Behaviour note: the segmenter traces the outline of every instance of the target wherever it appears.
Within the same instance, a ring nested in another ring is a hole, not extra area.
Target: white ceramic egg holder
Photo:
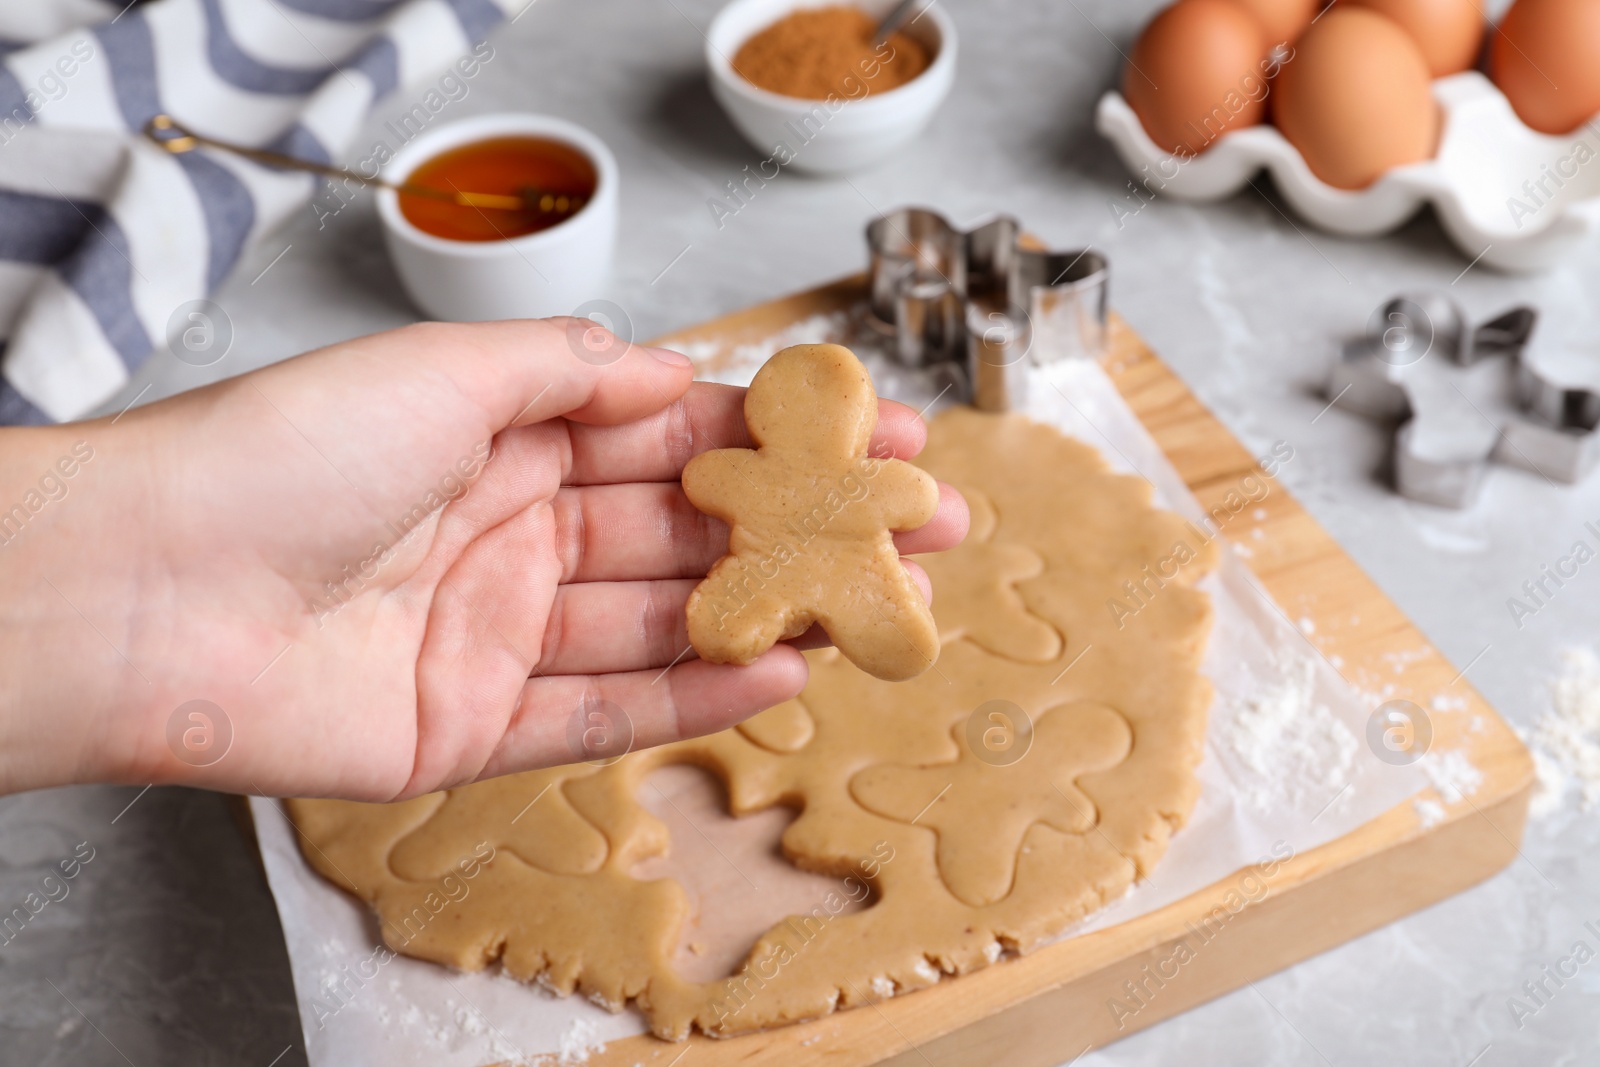
[[[1600,230],[1600,116],[1569,134],[1551,137],[1532,130],[1517,117],[1503,93],[1476,70],[1436,80],[1432,89],[1443,118],[1439,149],[1432,160],[1391,169],[1367,189],[1352,191],[1332,187],[1314,176],[1301,155],[1275,127],[1263,124],[1226,133],[1199,155],[1184,161],[1154,144],[1126,100],[1114,91],[1100,98],[1095,128],[1112,143],[1124,163],[1151,192],[1197,202],[1220,200],[1240,191],[1261,168],[1270,172],[1279,191],[1297,213],[1321,229],[1344,235],[1372,236],[1396,229],[1425,204],[1432,204],[1445,231],[1469,259],[1506,271],[1525,272],[1549,268]]]

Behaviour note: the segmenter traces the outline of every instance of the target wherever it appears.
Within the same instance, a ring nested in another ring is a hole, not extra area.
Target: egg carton
[[[1569,134],[1554,136],[1534,132],[1517,117],[1503,93],[1477,70],[1434,80],[1433,94],[1442,111],[1442,135],[1434,159],[1391,169],[1368,188],[1352,191],[1333,187],[1314,176],[1302,156],[1276,128],[1265,124],[1226,132],[1204,152],[1185,162],[1154,144],[1122,95],[1111,91],[1099,100],[1095,125],[1139,181],[1155,193],[1195,202],[1220,200],[1239,192],[1262,168],[1270,172],[1281,195],[1300,216],[1325,231],[1352,236],[1373,236],[1397,229],[1425,205],[1432,205],[1447,235],[1473,261],[1514,273],[1547,269],[1589,240],[1600,225],[1600,116]]]

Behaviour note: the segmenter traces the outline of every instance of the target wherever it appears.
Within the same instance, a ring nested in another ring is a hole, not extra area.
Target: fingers
[[[752,446],[743,417],[744,388],[695,382],[681,399],[635,422],[624,425],[572,426],[572,462],[564,480],[568,485],[678,480],[684,466],[694,455],[716,448]],[[914,410],[895,401],[879,400],[879,420],[868,449],[873,456],[908,458],[921,451],[927,437],[924,423]]]
[[[480,323],[425,323],[351,343],[352,347],[398,351],[431,365],[488,412],[494,429],[529,425],[561,416],[581,425],[576,428],[574,482],[674,479],[688,458],[709,448],[750,446],[742,411],[744,388],[692,382],[693,364],[679,352],[627,343],[587,319],[554,318]],[[879,422],[872,441],[872,455],[910,458],[922,449],[927,433],[919,415],[898,402],[879,400]],[[656,453],[657,475],[591,473],[581,462],[594,459],[600,471],[630,444]],[[634,431],[627,436],[583,434],[584,427]],[[673,445],[675,463],[660,465],[661,444]],[[679,408],[671,416],[661,414],[670,404]],[[650,416],[647,426],[625,426]]]
[[[696,660],[683,663],[662,674],[659,670],[604,675],[533,678],[524,686],[521,701],[498,746],[479,775],[485,778],[545,766],[581,761],[597,755],[581,748],[583,730],[572,731],[572,722],[584,723],[586,709],[605,708],[609,729],[632,737],[627,749],[651,747],[725,729],[760,711],[798,695],[807,680],[807,665],[798,650],[780,644],[748,666],[718,665]],[[621,753],[607,750],[599,754],[609,756]]]
[[[922,595],[925,602],[932,605],[934,597],[934,593],[931,580],[926,571],[917,562],[907,559],[902,559],[902,565],[906,568]]]
[[[545,676],[612,673],[653,669],[660,670],[695,657],[687,632],[686,603],[698,579],[676,579],[655,581],[589,582],[559,587],[544,628],[539,659],[531,673]],[[933,590],[927,572],[912,560],[901,560],[926,601],[932,603]],[[820,626],[812,626],[805,634],[789,643],[801,649],[823,647],[831,642]]]
[[[630,581],[667,578],[701,578],[728,549],[728,526],[694,508],[678,485],[671,483],[636,483],[563,489],[555,496],[554,511],[563,582]],[[941,484],[941,501],[933,519],[918,529],[894,534],[895,545],[902,555],[946,550],[959,543],[967,531],[968,513],[964,499],[950,486]]]
[[[493,454],[466,496],[452,503],[441,523],[442,536],[450,543],[462,542],[504,521],[536,501],[547,499],[558,485],[578,483],[595,492],[612,483],[638,482],[665,485],[676,482],[688,458],[710,447],[748,444],[741,409],[743,390],[696,384],[682,402],[628,426],[592,427],[559,420],[507,430],[496,435]],[[580,558],[608,561],[614,552],[624,558],[616,569],[605,568],[577,576],[569,567],[567,580],[631,580],[655,577],[702,575],[727,545],[727,528],[690,508],[677,485],[671,485],[674,495],[643,491],[633,498],[606,498],[616,506],[599,509],[596,515],[568,506],[566,530],[596,531],[597,543]],[[880,401],[880,424],[871,446],[874,454],[910,455],[922,447],[926,435],[919,416],[902,404]],[[949,493],[960,513],[941,514],[921,530],[895,536],[902,553],[937,551],[959,542],[947,530],[964,528],[965,507],[958,494]]]
[[[661,410],[681,397],[693,378],[693,367],[682,354],[625,343],[590,321],[578,319],[548,319],[454,324],[426,323],[354,343],[358,345],[377,344],[392,356],[395,352],[439,374],[486,413],[491,433],[560,416],[581,423],[610,424],[628,422]]]
[[[940,500],[934,515],[929,522],[914,530],[895,535],[895,544],[902,554],[944,551],[955,547],[965,539],[970,525],[970,512],[964,497],[951,485],[939,481]]]
[[[561,490],[554,500],[554,512],[559,532],[557,542],[563,582],[632,581],[659,578],[701,578],[728,548],[729,534],[726,524],[695,509],[677,483],[663,482],[596,486]]]
[[[686,602],[697,582],[693,578],[660,581],[594,582],[559,587],[552,605],[536,673],[544,675],[600,674],[664,668],[693,655],[687,634]]]

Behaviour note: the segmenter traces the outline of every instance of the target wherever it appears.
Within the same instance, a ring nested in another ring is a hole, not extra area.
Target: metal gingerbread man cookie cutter
[[[1108,262],[1095,250],[1048,251],[1024,244],[1019,221],[1001,215],[967,232],[956,229],[942,214],[926,208],[902,208],[882,216],[867,226],[870,292],[868,321],[876,331],[892,339],[891,353],[898,362],[911,368],[961,368],[956,376],[973,405],[984,410],[1008,410],[1025,406],[1029,366],[1075,357],[1098,358],[1106,352]]]
[[[1473,329],[1458,306],[1441,294],[1395,296],[1375,315],[1366,336],[1346,343],[1326,385],[1330,404],[1394,424],[1394,478],[1397,491],[1411,500],[1451,508],[1467,508],[1475,499],[1492,462],[1523,468],[1554,482],[1577,483],[1593,468],[1600,453],[1600,393],[1556,380],[1531,363],[1527,350],[1537,323],[1537,313],[1532,307],[1518,306]],[[1480,442],[1455,451],[1424,448],[1418,438],[1444,413],[1426,411],[1416,400],[1416,368],[1434,352],[1462,370],[1499,356],[1510,362],[1509,413],[1497,422],[1462,393],[1475,412],[1464,417],[1489,421],[1495,431]]]

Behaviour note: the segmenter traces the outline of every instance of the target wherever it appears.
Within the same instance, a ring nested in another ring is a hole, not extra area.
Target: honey
[[[446,200],[401,192],[398,197],[401,213],[413,225],[427,234],[446,239],[473,242],[502,240],[545,230],[572,216],[594,195],[598,179],[594,164],[581,151],[562,141],[532,136],[506,136],[477,141],[441,153],[415,168],[406,183],[450,194],[461,192],[498,194],[523,197],[530,202],[526,210],[487,209],[465,206]]]

